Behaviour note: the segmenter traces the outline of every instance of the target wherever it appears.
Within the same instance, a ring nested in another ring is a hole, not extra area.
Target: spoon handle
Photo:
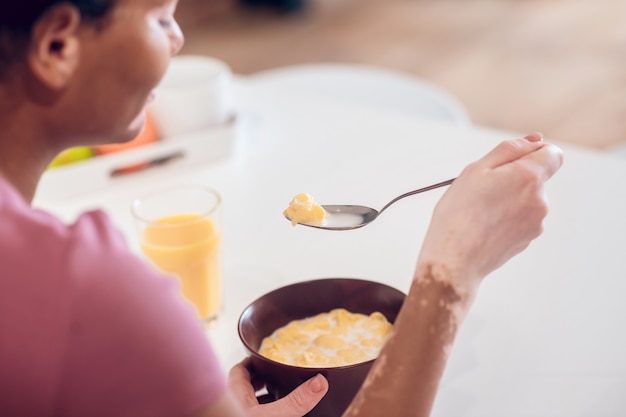
[[[379,212],[379,214],[381,213],[391,205],[399,200],[409,196],[432,190],[438,188],[449,185],[457,178],[453,178],[448,180],[438,183],[425,187],[405,193],[395,198],[386,204]]]

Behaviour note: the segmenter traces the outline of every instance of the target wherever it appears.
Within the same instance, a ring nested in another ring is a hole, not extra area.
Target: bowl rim
[[[284,289],[292,287],[324,281],[344,281],[361,282],[374,284],[396,291],[405,297],[408,295],[397,288],[382,282],[371,279],[347,277],[327,277],[323,278],[314,278],[295,282],[281,286],[261,295],[248,304],[242,311],[238,318],[237,325],[238,335],[246,350],[251,356],[267,362],[296,370],[305,371],[317,371],[322,372],[331,370],[348,369],[362,366],[373,363],[377,358],[375,358],[365,361],[347,365],[327,367],[308,367],[298,366],[276,361],[262,355],[252,348],[242,335],[242,320],[250,308],[261,299]]]

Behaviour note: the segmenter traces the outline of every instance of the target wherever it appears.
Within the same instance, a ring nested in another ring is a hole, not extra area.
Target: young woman
[[[123,238],[101,211],[85,213],[74,224],[66,225],[52,215],[29,207],[40,177],[54,156],[67,147],[128,141],[143,128],[143,111],[171,58],[183,45],[183,36],[173,17],[177,0],[26,0],[0,3],[0,416],[259,416],[292,417],[304,415],[323,397],[329,385],[321,375],[307,381],[289,396],[272,404],[258,405],[245,362],[234,367],[226,379],[192,311],[176,301],[177,288],[128,251]],[[543,185],[563,163],[561,151],[536,134],[502,143],[487,155],[466,168],[438,203],[417,263],[411,289],[390,338],[346,416],[428,415],[455,335],[471,305],[482,279],[524,248],[541,232],[542,219],[548,214]]]

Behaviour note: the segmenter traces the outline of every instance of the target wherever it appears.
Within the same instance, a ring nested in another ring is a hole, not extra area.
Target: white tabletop
[[[460,128],[437,124],[371,106],[330,100],[326,97],[267,88],[238,81],[239,116],[248,123],[237,150],[231,157],[171,175],[153,172],[140,181],[119,182],[115,187],[61,203],[37,202],[70,221],[82,208],[103,207],[126,234],[134,251],[137,246],[128,204],[134,196],[166,182],[204,183],[220,190],[224,199],[224,241],[225,311],[219,324],[208,333],[225,367],[229,367],[244,356],[236,331],[237,317],[247,304],[265,292],[290,282],[322,277],[358,277],[386,282],[404,291],[408,289],[419,247],[435,203],[445,190],[437,190],[397,202],[368,227],[348,232],[332,232],[292,226],[280,214],[294,194],[306,191],[323,204],[360,204],[378,208],[402,192],[454,177],[467,164],[485,153],[500,141],[519,134],[480,128]],[[445,374],[433,416],[475,417],[594,417],[623,416],[626,411],[626,330],[622,327],[626,317],[626,188],[620,182],[626,178],[626,159],[564,145],[565,165],[547,185],[552,210],[545,222],[545,232],[528,249],[488,277],[461,332]]]

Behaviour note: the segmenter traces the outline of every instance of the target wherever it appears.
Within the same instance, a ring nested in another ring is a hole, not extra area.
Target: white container
[[[156,90],[156,96],[149,108],[154,117],[156,125],[162,137],[166,139],[175,137],[192,132],[205,129],[227,122],[235,114],[232,92],[232,72],[229,66],[220,60],[204,56],[190,55],[182,55],[173,58],[165,75]]]

